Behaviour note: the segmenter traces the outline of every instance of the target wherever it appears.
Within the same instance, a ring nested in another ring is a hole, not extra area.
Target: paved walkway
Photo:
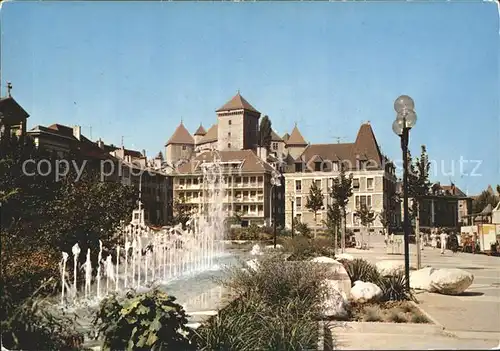
[[[474,274],[474,281],[464,294],[457,296],[451,296],[429,293],[421,293],[417,295],[420,307],[436,321],[444,327],[444,333],[424,336],[416,334],[409,337],[406,331],[396,334],[397,326],[386,334],[358,334],[354,337],[349,337],[349,332],[334,330],[334,334],[347,339],[342,349],[385,349],[389,348],[394,349],[438,349],[451,348],[455,349],[486,348],[490,349],[500,344],[500,257],[495,257],[465,253],[453,253],[449,250],[442,256],[439,249],[425,247],[422,253],[422,267],[431,266],[437,268],[461,268]],[[375,262],[382,260],[399,260],[404,261],[404,256],[387,254],[383,241],[383,237],[378,235],[370,238],[371,250],[365,250],[347,249],[347,253]],[[410,266],[416,266],[416,245],[410,245]]]

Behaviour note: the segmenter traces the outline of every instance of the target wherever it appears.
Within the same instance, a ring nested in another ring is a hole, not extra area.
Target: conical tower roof
[[[202,136],[206,135],[207,132],[206,131],[202,125],[201,123],[200,125],[194,134],[196,136]]]
[[[245,110],[254,112],[259,113],[249,102],[240,95],[239,90],[238,93],[229,101],[221,107],[220,108],[216,110],[216,112],[225,111],[238,110],[243,109]]]
[[[308,145],[307,144],[307,143],[300,132],[296,124],[295,126],[287,141],[287,145],[304,146]]]
[[[166,144],[166,146],[172,144],[194,145],[194,139],[193,137],[185,127],[182,122],[181,122],[179,126],[176,129],[171,137]]]

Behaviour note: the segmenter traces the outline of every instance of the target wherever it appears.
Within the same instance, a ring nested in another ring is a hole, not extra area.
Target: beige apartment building
[[[327,219],[327,210],[332,200],[329,194],[334,178],[339,176],[340,168],[343,164],[347,177],[352,173],[353,194],[349,201],[347,208],[346,226],[356,232],[362,228],[359,218],[355,213],[363,204],[378,214],[389,206],[395,206],[392,202],[396,187],[395,167],[381,153],[370,123],[365,123],[360,127],[356,140],[352,143],[322,144],[307,144],[296,126],[287,141],[287,147],[291,150],[287,170],[285,174],[285,222],[287,227],[291,227],[292,216],[314,228],[324,228],[323,221]],[[317,213],[316,224],[314,220],[314,214],[306,208],[307,200],[313,181],[320,187],[324,196],[324,207]],[[378,215],[371,226],[371,230],[377,232],[383,229]],[[391,220],[396,225],[400,215],[395,213]]]

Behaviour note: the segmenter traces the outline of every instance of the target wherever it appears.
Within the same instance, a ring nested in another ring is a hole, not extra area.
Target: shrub
[[[383,319],[383,313],[379,307],[375,305],[371,306],[366,306],[363,311],[364,316],[363,317],[363,321],[369,322],[373,322],[382,321]]]
[[[359,280],[365,282],[371,282],[375,284],[379,281],[380,276],[375,266],[367,261],[366,260],[357,258],[351,261],[343,260],[341,261],[345,268],[347,273],[351,280],[352,285]]]
[[[81,349],[83,342],[83,335],[75,330],[75,323],[67,316],[56,316],[51,309],[51,304],[44,298],[38,296],[38,293],[46,288],[53,281],[49,281],[44,284],[30,297],[24,300],[23,303],[15,308],[8,310],[10,315],[2,320],[1,326],[2,334],[2,343],[7,349],[26,350],[76,350]],[[3,302],[9,300],[7,296],[3,296]]]
[[[304,223],[296,219],[295,220],[295,225],[294,223],[295,231],[295,232],[307,238],[310,238],[311,236],[311,230],[306,223]]]
[[[298,236],[288,240],[284,242],[286,252],[287,251],[292,253],[288,258],[289,261],[299,261],[308,260],[315,257],[323,256],[335,258],[335,252],[330,240],[328,239],[308,239],[302,236]]]
[[[375,282],[381,289],[383,293],[382,298],[383,301],[404,301],[415,300],[411,290],[407,290],[406,285],[406,280],[405,276],[403,272],[397,272],[396,274],[389,276],[380,276],[377,282]]]
[[[403,323],[407,322],[407,319],[405,315],[401,310],[395,309],[389,312],[387,316],[387,320],[391,322],[398,323]]]
[[[326,288],[322,283],[327,274],[327,270],[313,263],[284,262],[282,255],[265,257],[259,262],[259,270],[243,270],[239,267],[230,268],[230,275],[228,280],[221,282],[230,289],[240,298],[214,318],[196,331],[196,342],[202,350],[301,350],[315,348],[318,338],[318,326],[317,319],[321,311],[321,304],[327,293]]]
[[[420,323],[418,324],[425,323],[429,323],[429,320],[423,315],[419,313],[414,313],[411,318],[411,322],[414,323]]]
[[[93,323],[96,329],[96,338],[102,335],[104,337],[102,350],[126,350],[163,349],[196,350],[195,345],[191,342],[192,332],[186,325],[187,321],[186,314],[182,306],[175,302],[175,297],[166,294],[158,290],[153,290],[144,294],[136,295],[129,293],[125,299],[120,300],[115,296],[108,297],[102,302],[99,310],[96,314]]]

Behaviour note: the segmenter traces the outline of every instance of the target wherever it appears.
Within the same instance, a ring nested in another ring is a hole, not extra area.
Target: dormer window
[[[322,162],[318,161],[319,162],[315,162],[315,171],[321,171],[321,166]]]

